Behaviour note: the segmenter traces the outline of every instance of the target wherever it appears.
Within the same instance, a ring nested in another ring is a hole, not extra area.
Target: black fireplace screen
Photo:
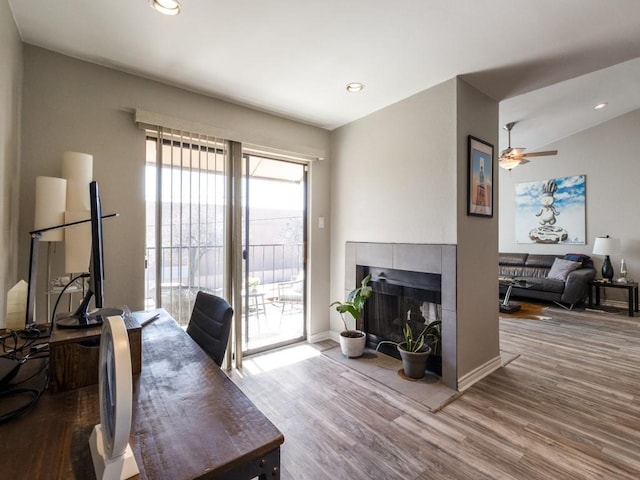
[[[373,293],[365,306],[363,328],[367,335],[368,347],[375,348],[381,340],[403,341],[402,328],[408,323],[416,336],[430,322],[441,319],[441,274],[436,274],[389,269],[383,269],[375,267],[358,266],[357,270],[358,282],[368,274],[371,274],[371,285]],[[391,351],[386,353],[395,353]]]

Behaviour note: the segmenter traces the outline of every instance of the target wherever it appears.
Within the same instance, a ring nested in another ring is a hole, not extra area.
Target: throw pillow
[[[591,263],[592,263],[590,258],[588,255],[572,253],[569,253],[564,255],[563,259],[581,263],[583,267],[587,267]]]
[[[555,279],[557,280],[566,281],[567,276],[573,271],[581,267],[582,266],[581,262],[577,262],[556,258],[547,276],[548,279]]]

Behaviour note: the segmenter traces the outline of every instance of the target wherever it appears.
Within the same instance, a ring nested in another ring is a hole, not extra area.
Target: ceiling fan
[[[524,153],[525,148],[517,147],[511,147],[511,131],[517,122],[511,122],[506,124],[503,128],[508,131],[508,147],[501,152],[499,159],[499,166],[509,171],[518,166],[529,162],[528,158],[534,157],[555,155],[558,153],[557,150]]]

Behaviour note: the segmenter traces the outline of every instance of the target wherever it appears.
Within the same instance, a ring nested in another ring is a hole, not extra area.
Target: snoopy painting
[[[535,243],[556,244],[560,243],[585,244],[585,208],[586,192],[584,175],[574,176],[516,184],[515,209],[516,243]]]

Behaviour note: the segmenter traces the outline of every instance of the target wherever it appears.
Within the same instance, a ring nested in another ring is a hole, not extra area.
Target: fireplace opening
[[[364,311],[362,329],[367,333],[367,345],[375,350],[381,340],[390,340],[396,342],[404,341],[403,330],[404,324],[409,324],[415,337],[421,332],[426,325],[436,320],[441,320],[441,275],[437,274],[364,266],[357,266],[356,270],[358,285],[367,274],[371,274],[371,280],[369,284],[372,288],[373,292],[366,304]],[[384,344],[380,346],[380,352],[399,358],[399,353],[394,345]]]

